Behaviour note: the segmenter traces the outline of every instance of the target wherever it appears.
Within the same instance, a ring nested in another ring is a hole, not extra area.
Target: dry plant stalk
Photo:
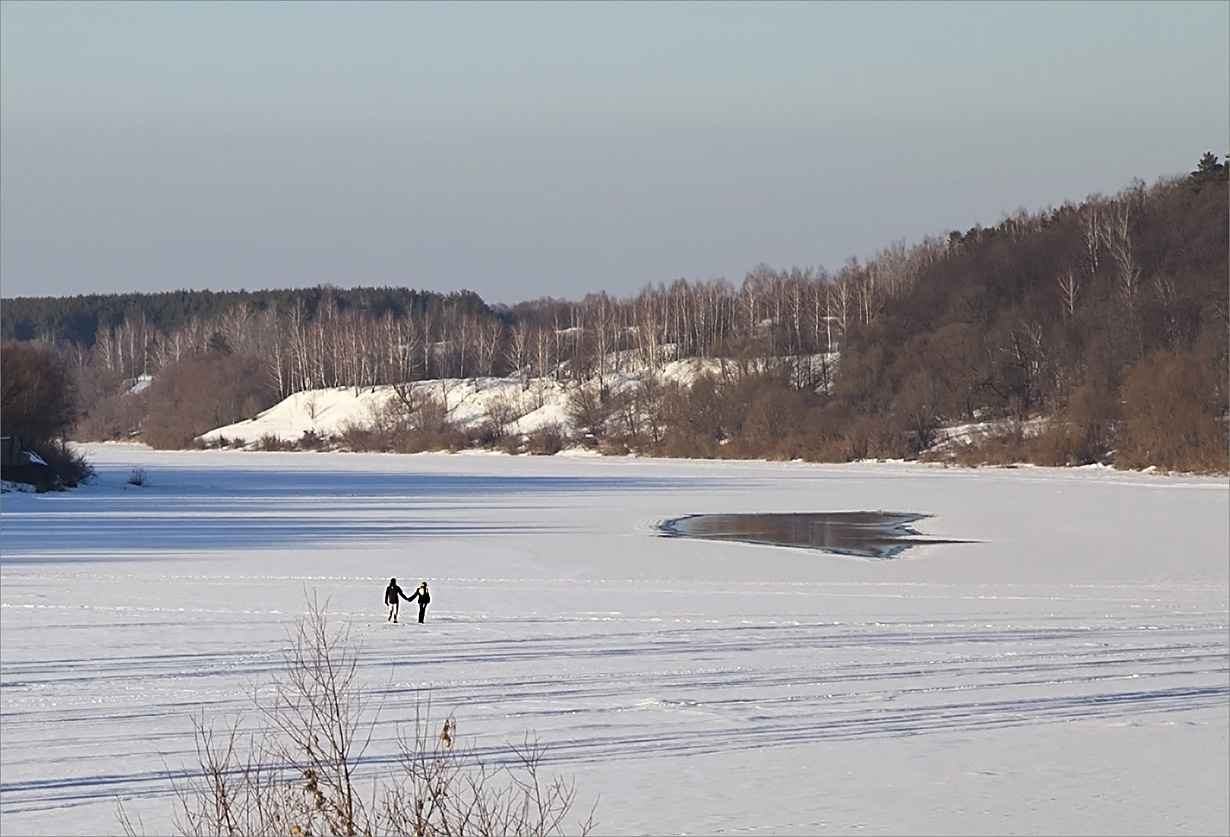
[[[417,704],[413,735],[399,734],[400,752],[391,775],[366,775],[361,790],[355,774],[376,731],[380,712],[374,696],[355,681],[359,652],[346,630],[331,632],[326,621],[326,606],[313,596],[306,615],[297,621],[283,658],[284,668],[274,679],[267,699],[255,688],[251,696],[258,713],[255,725],[248,729],[240,716],[221,728],[203,718],[193,720],[198,766],[184,779],[172,778],[178,805],[174,826],[180,834],[243,837],[302,835],[563,835],[575,800],[574,786],[560,777],[544,778],[539,770],[543,751],[536,741],[510,747],[511,755],[497,768],[482,760],[471,746],[458,746],[455,717],[449,714],[439,735],[430,719],[430,705]],[[575,824],[580,835],[594,829],[594,804],[587,817]],[[139,833],[121,806],[117,816],[125,834]]]

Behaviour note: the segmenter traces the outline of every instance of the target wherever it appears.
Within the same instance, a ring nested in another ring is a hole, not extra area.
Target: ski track
[[[1153,614],[1149,622],[1106,618],[1101,624],[1057,628],[970,620],[911,622],[726,624],[682,618],[656,629],[622,629],[618,616],[604,616],[597,631],[592,620],[529,614],[511,626],[489,618],[433,620],[433,644],[403,642],[414,623],[395,627],[359,614],[342,615],[365,650],[358,671],[366,684],[383,695],[380,722],[412,728],[416,708],[428,703],[432,718],[455,712],[479,755],[499,763],[527,730],[549,741],[543,761],[564,770],[571,764],[799,745],[829,740],[985,731],[1008,726],[1079,721],[1134,722],[1146,714],[1181,723],[1191,711],[1225,706],[1230,698],[1224,622],[1193,622],[1182,613]],[[280,648],[229,648],[206,653],[168,654],[137,646],[123,656],[5,662],[0,669],[0,711],[6,738],[6,778],[0,785],[5,813],[32,812],[108,799],[171,796],[173,779],[194,763],[191,717],[252,717],[245,689],[258,688],[277,670]],[[63,748],[74,775],[50,778],[25,774],[23,747]],[[133,752],[158,753],[165,767],[126,773],[114,767]],[[373,747],[362,763],[368,771],[393,763],[397,754]],[[105,630],[124,635],[146,627],[116,619]],[[110,755],[68,760],[85,741],[90,752]],[[115,618],[135,608],[113,608]],[[502,638],[491,639],[493,620]],[[764,665],[768,648],[776,664]]]

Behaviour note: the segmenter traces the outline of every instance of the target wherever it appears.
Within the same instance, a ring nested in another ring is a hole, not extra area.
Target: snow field
[[[598,799],[599,833],[882,834],[1225,833],[1230,822],[1230,486],[1223,480],[1044,469],[955,470],[884,462],[836,466],[454,455],[279,454],[224,451],[159,453],[138,446],[97,445],[86,451],[100,471],[96,484],[59,495],[3,495],[0,573],[1,828],[6,835],[114,833],[117,799],[154,834],[169,830],[169,773],[194,764],[191,718],[253,717],[244,691],[268,683],[308,595],[328,599],[331,624],[349,629],[360,650],[360,680],[381,697],[380,729],[405,728],[427,700],[434,718],[455,713],[461,738],[496,760],[531,733],[545,746],[548,769],[576,779],[579,809]],[[912,548],[896,560],[877,562],[799,550],[655,537],[654,521],[689,513],[859,510],[921,511],[923,534],[972,541]],[[426,624],[386,622],[380,595],[390,575],[409,587],[428,579],[434,593]],[[392,734],[374,741],[363,767],[376,772],[397,752]],[[125,485],[132,467],[146,468],[149,486]]]

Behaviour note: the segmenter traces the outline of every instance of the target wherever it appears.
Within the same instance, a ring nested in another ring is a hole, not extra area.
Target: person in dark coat
[[[419,614],[418,619],[419,623],[423,623],[427,606],[430,601],[430,597],[427,582],[423,581],[414,593],[406,601],[413,601],[417,599],[419,606]]]
[[[409,602],[414,599],[405,595],[402,589],[397,583],[395,578],[391,578],[388,586],[385,591],[384,600],[389,609],[388,619],[386,621],[397,623],[397,619],[400,599],[404,599]]]

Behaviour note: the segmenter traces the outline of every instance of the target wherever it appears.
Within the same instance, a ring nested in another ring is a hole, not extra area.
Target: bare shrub
[[[525,439],[524,448],[525,452],[535,455],[553,455],[560,452],[564,447],[566,439],[563,431],[558,424],[551,423],[543,426],[527,434]]]
[[[525,415],[526,411],[518,394],[501,392],[492,396],[486,406],[486,415],[495,432],[496,439],[504,436],[507,431],[509,425]]]
[[[187,449],[198,436],[213,429],[251,418],[276,403],[278,395],[267,380],[265,363],[260,357],[217,353],[186,357],[163,369],[148,389],[148,415],[142,429],[143,440],[152,447],[160,449]]]
[[[1124,402],[1127,419],[1127,430],[1122,452],[1116,463],[1121,467],[1136,468],[1156,467],[1165,471],[1224,473],[1230,453],[1223,407],[1217,394],[1217,386],[1213,371],[1195,354],[1184,352],[1174,354],[1159,352],[1144,358],[1132,368],[1124,387]]]
[[[515,455],[520,454],[525,452],[524,441],[524,436],[517,434],[507,434],[500,439],[496,445],[496,449],[502,452]]]
[[[613,406],[609,387],[594,384],[582,384],[570,390],[567,397],[566,406],[568,414],[579,434],[584,434],[585,438],[599,439],[606,433],[607,425],[613,414]]]
[[[1019,423],[1015,422],[1003,429],[976,434],[967,442],[957,443],[952,446],[953,459],[956,464],[967,466],[989,465],[996,466],[1013,466],[1029,460],[1026,453],[1027,439]]]
[[[455,452],[469,448],[469,439],[463,431],[451,427],[445,430],[419,429],[408,430],[399,434],[393,442],[393,451],[400,453],[416,453],[432,451],[444,451]]]
[[[62,439],[29,445],[49,466],[59,483],[68,488],[76,487],[79,483],[87,481],[95,475],[95,470],[82,453]]]
[[[146,469],[138,467],[131,470],[127,483],[136,486],[145,486],[149,484],[149,475]]]
[[[305,429],[295,446],[300,450],[305,451],[320,451],[326,449],[328,445],[328,439],[313,429]]]
[[[139,435],[141,423],[147,412],[147,399],[145,389],[135,390],[126,385],[119,370],[109,370],[99,365],[88,365],[77,369],[77,389],[81,414],[72,432],[73,439],[80,441],[94,440],[109,441],[127,440]]]
[[[473,448],[496,449],[505,434],[496,423],[488,418],[482,420],[475,426],[467,428],[464,432],[467,448]]]
[[[661,455],[674,458],[717,458],[719,447],[726,438],[727,419],[718,382],[708,374],[698,376],[689,386],[671,384],[666,387],[662,399],[662,413],[666,429],[658,449]]]
[[[441,434],[446,434],[454,429],[449,415],[449,411],[444,400],[432,394],[426,394],[420,401],[414,416],[415,426],[420,429]]]
[[[71,431],[79,416],[75,383],[66,354],[51,344],[5,341],[0,346],[0,430],[4,435],[21,437],[27,444],[33,446],[63,438]]]
[[[1044,466],[1077,466],[1097,463],[1108,464],[1113,458],[1112,443],[1115,437],[1117,402],[1109,394],[1086,385],[1076,389],[1070,396],[1065,418],[1057,418],[1046,421],[1043,429],[1036,435],[1014,440],[1014,449],[1028,463]]]
[[[367,422],[355,421],[347,422],[341,429],[339,440],[344,447],[356,451],[389,451],[403,453],[463,449],[470,446],[466,433],[452,424],[443,400],[433,393],[411,383],[394,385],[392,394],[382,403],[372,408]]]
[[[1119,402],[1112,394],[1089,385],[1084,385],[1076,389],[1070,396],[1067,408],[1067,419],[1073,439],[1073,451],[1075,464],[1085,464],[1108,460],[1110,451],[1117,443],[1117,426],[1122,413]]]
[[[434,734],[435,725],[426,720],[416,719],[414,738],[401,740],[401,782],[389,788],[380,808],[387,814],[387,834],[427,835],[557,835],[566,833],[575,800],[575,785],[558,777],[548,779],[541,774],[542,748],[538,741],[527,736],[521,746],[510,745],[514,767],[493,767],[483,761],[471,747],[453,750],[457,723],[451,715],[444,722],[440,734]],[[579,834],[588,834],[595,826],[592,807],[586,818],[575,823]]]
[[[599,453],[605,456],[626,456],[633,452],[629,444],[627,437],[621,436],[620,437],[600,439],[597,448]]]
[[[377,735],[380,697],[357,682],[359,650],[346,629],[330,630],[325,606],[313,597],[307,612],[290,632],[282,668],[266,694],[255,690],[251,698],[260,718],[254,730],[245,733],[242,718],[221,727],[204,719],[193,721],[199,766],[184,780],[174,779],[177,799],[176,830],[182,835],[561,835],[569,825],[576,794],[571,782],[541,775],[542,748],[528,737],[521,747],[511,745],[511,765],[492,767],[471,746],[457,746],[456,721],[450,714],[440,734],[420,704],[411,734],[397,734],[401,750],[391,773],[359,769],[368,748]],[[593,811],[575,824],[579,834],[587,834],[594,828]],[[121,806],[118,818],[127,835],[137,833]]]
[[[835,463],[850,461],[851,457],[848,443],[843,438],[821,438],[812,442],[804,457],[808,462]]]
[[[382,452],[390,449],[389,433],[352,421],[344,423],[340,429],[338,442],[348,450],[356,452],[368,452],[373,451]]]
[[[1077,449],[1077,442],[1073,429],[1066,423],[1058,422],[1052,424],[1040,434],[1028,440],[1025,456],[1027,461],[1032,464],[1044,466],[1064,466],[1088,463]]]
[[[853,459],[903,459],[910,453],[905,432],[891,416],[861,415],[854,418],[846,432],[846,437]]]

